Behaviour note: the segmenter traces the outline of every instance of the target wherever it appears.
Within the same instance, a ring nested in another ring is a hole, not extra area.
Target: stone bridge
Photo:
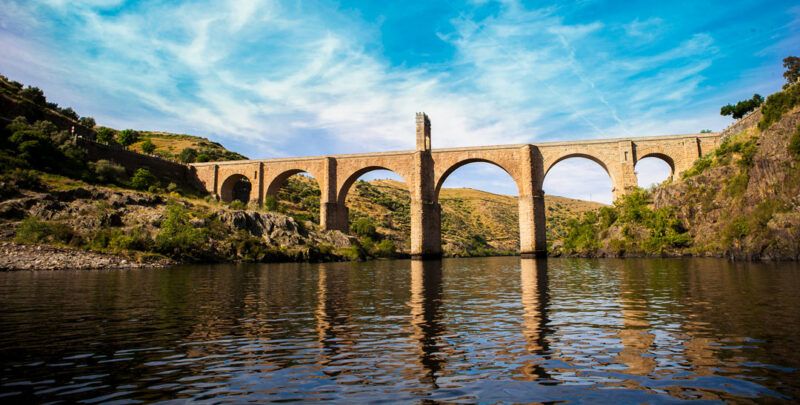
[[[199,163],[192,166],[209,193],[226,202],[236,199],[255,200],[259,205],[269,196],[276,196],[281,186],[294,174],[308,173],[318,181],[321,192],[321,228],[328,230],[348,231],[348,209],[345,203],[349,190],[359,177],[373,170],[390,170],[403,178],[411,195],[411,253],[414,259],[441,256],[441,222],[439,200],[440,189],[450,174],[461,166],[475,162],[485,162],[498,166],[512,177],[517,186],[520,236],[520,254],[525,257],[545,255],[546,251],[544,195],[542,185],[549,170],[560,161],[574,157],[584,157],[597,163],[610,175],[615,199],[638,185],[634,168],[637,161],[649,157],[656,157],[666,161],[675,176],[690,168],[696,159],[718,146],[721,137],[718,133],[628,138],[440,149],[432,149],[430,122],[425,113],[418,113],[416,124],[416,150],[309,157]],[[237,196],[237,186],[249,182],[252,192]]]

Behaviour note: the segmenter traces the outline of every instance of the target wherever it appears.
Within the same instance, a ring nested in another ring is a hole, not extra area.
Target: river
[[[685,399],[718,400],[797,401],[800,397],[800,270],[798,263],[769,264],[735,263],[716,259],[536,260],[508,258],[449,259],[429,262],[383,261],[356,263],[185,266],[154,270],[26,272],[0,273],[0,402],[118,402],[190,400],[218,402],[268,401],[411,402],[434,401],[477,402],[612,401],[619,402],[669,402]]]

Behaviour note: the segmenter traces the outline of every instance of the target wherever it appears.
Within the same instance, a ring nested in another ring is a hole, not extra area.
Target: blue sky
[[[22,1],[0,0],[0,74],[44,89],[48,98],[112,127],[162,130],[206,136],[252,158],[393,150],[413,148],[414,112],[425,111],[432,117],[434,147],[443,147],[685,133],[723,129],[731,120],[718,114],[721,105],[758,94],[766,95],[781,88],[782,57],[800,52],[800,7],[790,1],[633,1],[509,2],[245,1]],[[588,161],[567,160],[547,174],[545,192],[610,202],[610,183],[603,170]],[[515,195],[516,191],[508,175],[491,166],[469,165],[454,173],[445,186],[466,186]],[[636,168],[644,184],[666,174],[662,163],[644,161]]]

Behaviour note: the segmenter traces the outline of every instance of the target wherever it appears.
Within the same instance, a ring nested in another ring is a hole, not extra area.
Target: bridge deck
[[[551,141],[527,144],[514,144],[462,147],[432,149],[431,153],[446,152],[460,152],[465,151],[488,150],[516,149],[529,145],[537,147],[553,147],[583,145],[596,145],[629,141],[635,142],[675,140],[686,138],[711,138],[719,136],[720,132],[709,133],[687,134],[638,137],[593,139],[589,140],[561,141]],[[290,157],[269,158],[246,160],[195,163],[191,164],[198,167],[212,165],[229,165],[245,163],[302,161],[329,158],[336,158],[341,159],[346,158],[377,157],[412,154],[416,150],[402,150],[400,151],[370,152],[361,153]]]

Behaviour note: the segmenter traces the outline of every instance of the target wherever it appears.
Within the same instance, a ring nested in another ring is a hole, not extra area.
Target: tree
[[[147,154],[151,154],[155,151],[156,147],[154,143],[149,139],[147,139],[142,143],[141,147],[143,152]]]
[[[107,144],[111,144],[115,142],[116,131],[110,128],[106,127],[99,127],[96,131],[96,141]]]
[[[79,120],[79,116],[71,107],[69,107],[60,110],[61,114],[76,121]]]
[[[79,121],[79,124],[89,129],[95,128],[96,124],[95,120],[91,117],[86,116],[88,117],[81,117]]]
[[[784,88],[786,88],[790,85],[796,82],[800,79],[800,58],[793,56],[789,56],[783,60],[783,66],[787,69],[783,75],[787,82]]]
[[[713,131],[709,129],[704,129],[700,131],[701,134],[710,133],[714,132]]]
[[[133,176],[131,179],[131,185],[135,188],[141,190],[146,190],[153,186],[159,185],[156,178],[148,169],[144,168],[140,168],[135,171]]]
[[[127,147],[134,143],[138,140],[139,135],[137,131],[130,129],[126,129],[117,133],[117,140],[122,146]]]
[[[754,110],[764,103],[764,98],[758,94],[754,94],[752,98],[748,100],[739,101],[736,105],[729,104],[722,107],[719,113],[724,116],[732,115],[733,119],[737,119],[741,118],[748,113]]]
[[[39,105],[45,106],[47,102],[46,98],[42,90],[36,87],[28,86],[19,93],[22,97],[27,99]]]
[[[179,160],[184,163],[194,163],[196,160],[197,156],[197,152],[195,149],[186,147],[188,148],[183,149],[179,155]]]
[[[368,237],[373,238],[377,236],[377,232],[376,227],[372,221],[368,218],[360,218],[352,223],[351,229],[356,235],[364,237]]]

